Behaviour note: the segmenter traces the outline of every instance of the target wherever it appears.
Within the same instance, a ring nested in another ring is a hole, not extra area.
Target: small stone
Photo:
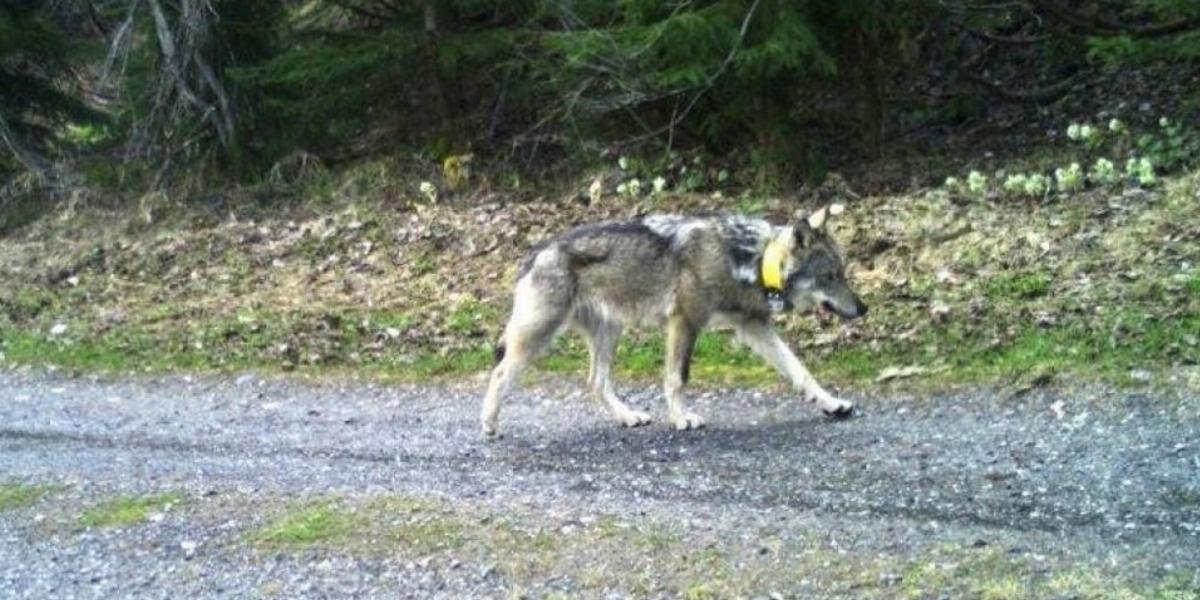
[[[1148,371],[1141,369],[1134,369],[1129,372],[1129,376],[1132,380],[1143,383],[1151,381],[1151,375]]]

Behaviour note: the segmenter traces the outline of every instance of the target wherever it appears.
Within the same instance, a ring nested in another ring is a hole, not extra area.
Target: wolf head
[[[800,310],[808,310],[819,307],[826,309],[845,319],[853,319],[861,317],[867,313],[867,307],[846,281],[843,259],[834,241],[827,233],[826,226],[829,216],[841,212],[841,205],[832,205],[807,216],[798,218],[792,228],[795,238],[791,250],[790,268],[784,290],[790,304]]]

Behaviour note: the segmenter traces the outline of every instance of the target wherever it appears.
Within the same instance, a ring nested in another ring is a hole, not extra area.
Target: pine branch
[[[1031,0],[1033,4],[1049,16],[1068,25],[1094,35],[1108,36],[1117,35],[1132,35],[1138,37],[1162,37],[1200,29],[1200,18],[1182,18],[1164,23],[1138,25],[1125,23],[1100,15],[1088,15],[1069,8],[1057,0]]]

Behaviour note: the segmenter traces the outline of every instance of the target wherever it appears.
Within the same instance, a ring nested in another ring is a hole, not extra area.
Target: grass
[[[782,540],[769,535],[711,539],[652,522],[609,515],[587,524],[560,521],[516,508],[499,515],[479,507],[449,504],[417,497],[389,494],[380,496],[318,500],[292,506],[246,538],[252,546],[271,551],[300,552],[315,548],[353,555],[443,559],[495,566],[512,589],[532,589],[549,582],[571,581],[576,592],[589,596],[620,590],[636,597],[724,598],[764,596],[772,592],[809,588],[810,595],[879,598],[965,597],[998,600],[1021,600],[1050,597],[1073,598],[1144,598],[1168,600],[1197,598],[1197,583],[1184,575],[1144,581],[1128,579],[1118,572],[1053,558],[1030,558],[993,546],[980,548],[949,543],[907,555],[857,554],[825,546],[820,535]]]
[[[991,600],[1031,600],[1041,598],[1068,598],[1113,599],[1138,598],[1167,600],[1200,599],[1200,587],[1187,574],[1169,575],[1157,581],[1130,581],[1116,574],[1103,572],[1090,566],[1050,563],[1035,561],[994,548],[968,548],[957,546],[948,546],[931,550],[921,557],[908,563],[901,579],[903,594],[906,598],[953,597],[967,597]]]
[[[54,486],[41,484],[29,484],[17,482],[0,483],[0,512],[27,508],[34,505],[58,488]]]
[[[374,337],[360,329],[361,316],[260,315],[205,322],[186,330],[133,327],[111,330],[100,335],[56,336],[0,325],[0,350],[9,362],[108,372],[231,371],[253,369],[269,371],[298,370],[317,374],[347,369],[383,379],[412,381],[485,372],[493,363],[491,342],[483,341],[445,351],[429,348],[410,349],[385,347],[373,353],[361,351]],[[1080,373],[1117,383],[1126,383],[1129,371],[1172,362],[1200,360],[1195,340],[1200,333],[1200,314],[1185,313],[1172,320],[1162,320],[1128,308],[1111,313],[1096,325],[1069,322],[1053,326],[1020,325],[1002,340],[956,323],[927,325],[908,339],[797,352],[820,378],[842,384],[867,384],[885,367],[919,364],[934,368],[924,379],[934,383],[974,383],[1019,378],[1030,373]],[[778,385],[784,380],[760,359],[724,332],[706,332],[697,340],[691,372],[693,382],[717,385]],[[626,336],[618,350],[617,375],[624,378],[655,379],[661,375],[664,352],[662,335]],[[579,339],[565,335],[536,365],[542,373],[586,374],[587,353]],[[278,350],[297,347],[296,337],[307,338],[313,328],[333,329],[328,342],[315,354]],[[478,325],[482,309],[472,307],[456,311],[451,320],[464,330]],[[365,317],[375,323],[399,329],[407,322],[403,314]],[[1038,287],[1009,283],[1004,288],[1023,295]]]
[[[82,528],[122,527],[146,521],[152,512],[168,510],[182,503],[184,499],[180,493],[170,492],[155,495],[135,496],[123,496],[108,500],[85,511],[80,515],[77,522]]]
[[[1051,285],[1051,278],[1047,273],[1035,272],[1034,273],[1008,274],[995,277],[987,282],[986,291],[989,297],[995,299],[1004,299],[1008,298],[1022,300],[1034,299],[1045,295],[1049,292]]]
[[[482,373],[492,365],[492,347],[505,318],[518,245],[492,245],[491,213],[463,207],[429,207],[419,214],[340,200],[335,210],[278,214],[263,209],[254,228],[231,224],[190,227],[183,216],[131,234],[115,234],[121,243],[98,243],[95,227],[53,219],[38,221],[32,241],[5,240],[0,269],[17,283],[0,291],[0,360],[8,364],[51,365],[73,370],[110,372],[295,371],[316,375],[348,372],[386,380],[420,381]],[[991,206],[969,207],[1004,217],[980,220],[977,231],[913,253],[889,251],[877,257],[875,287],[862,280],[872,313],[849,333],[796,352],[821,381],[869,387],[884,368],[918,365],[927,371],[907,381],[922,386],[998,382],[1061,373],[1130,385],[1132,369],[1161,374],[1200,362],[1200,271],[1193,266],[1199,257],[1185,243],[1163,245],[1164,259],[1147,262],[1144,252],[1180,235],[1197,214],[1192,178],[1171,185],[1163,203],[1139,204],[1129,220],[1109,223],[1093,218],[1093,197],[1065,200],[1030,217],[1026,207]],[[698,340],[691,372],[698,385],[784,386],[780,375],[724,333],[705,333]],[[922,210],[938,214],[946,207],[909,198],[864,201],[853,213],[859,230],[885,229],[917,248],[926,232]],[[615,371],[622,378],[654,380],[662,376],[663,338],[656,332],[624,337]],[[534,372],[585,374],[587,353],[579,339],[566,335],[539,362]],[[835,332],[806,318],[786,318],[783,336],[795,346]],[[553,217],[568,206],[512,218],[514,226],[559,224]],[[447,240],[473,236],[490,251],[463,257]],[[90,241],[55,245],[54,256],[44,256],[43,238]],[[417,221],[430,225],[395,241],[392,234]],[[79,275],[75,282],[46,285],[47,278],[68,272]],[[364,303],[358,293],[369,287],[403,292],[378,294]],[[890,203],[904,200],[903,220],[891,221]],[[671,209],[689,209],[697,199],[671,197]],[[353,176],[364,182],[374,181],[375,166]],[[742,209],[760,208],[758,198],[742,197]],[[368,240],[378,260],[359,259]],[[947,309],[941,318],[929,318],[933,307],[942,302]],[[120,230],[121,215],[100,221]],[[1059,240],[1046,250],[1029,240]],[[67,325],[66,334],[48,334],[58,322]],[[356,279],[345,276],[358,270],[369,275]],[[1074,248],[1072,240],[1093,240]]]
[[[355,530],[356,520],[353,516],[342,511],[331,502],[323,502],[295,509],[287,513],[258,532],[252,537],[259,543],[271,546],[301,546],[343,538]]]
[[[300,549],[311,546],[327,547],[353,552],[375,553],[400,551],[418,556],[475,544],[503,544],[505,548],[527,553],[542,549],[551,543],[549,539],[536,535],[528,535],[510,528],[500,521],[483,520],[435,501],[400,495],[380,495],[363,500],[325,499],[286,509],[269,523],[249,534],[248,539],[255,546],[270,549]]]

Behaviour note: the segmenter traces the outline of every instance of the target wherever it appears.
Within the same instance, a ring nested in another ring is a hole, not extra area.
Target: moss
[[[134,524],[147,520],[150,513],[156,510],[168,510],[184,501],[183,496],[175,491],[161,494],[142,496],[123,496],[103,502],[83,512],[78,519],[78,524],[84,528],[119,527]]]
[[[294,547],[341,539],[354,533],[359,523],[358,518],[329,502],[323,502],[290,510],[257,532],[252,536],[255,541],[261,544],[274,547]]]
[[[17,482],[0,483],[0,512],[21,509],[35,505],[48,495],[57,489],[55,486],[39,484],[29,484]]]

